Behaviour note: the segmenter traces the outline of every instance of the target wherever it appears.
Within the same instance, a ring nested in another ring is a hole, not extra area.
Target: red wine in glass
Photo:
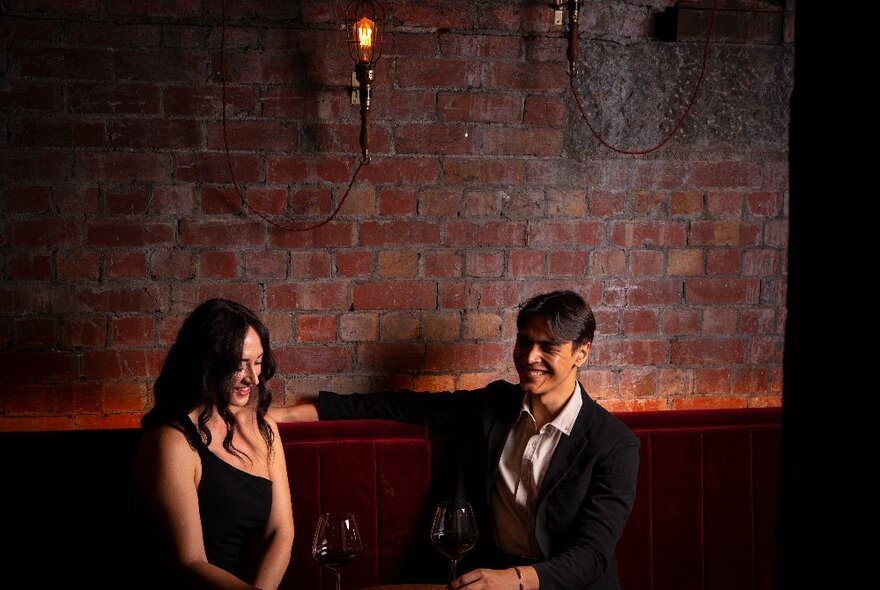
[[[362,552],[363,544],[357,526],[354,515],[346,512],[325,512],[321,516],[317,524],[312,544],[312,555],[317,562],[334,572],[336,586],[336,590],[341,590],[341,571],[346,566]]]
[[[433,547],[450,560],[451,581],[457,578],[457,563],[462,556],[473,548],[478,539],[476,520],[471,507],[467,502],[459,501],[445,501],[439,503],[435,511],[430,537]]]

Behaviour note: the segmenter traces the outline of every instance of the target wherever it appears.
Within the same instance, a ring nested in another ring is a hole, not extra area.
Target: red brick
[[[510,247],[525,246],[525,224],[519,223],[489,222],[473,222],[455,221],[447,224],[447,244],[453,246],[505,246]]]
[[[103,317],[92,316],[90,317],[68,317],[62,318],[61,335],[61,342],[62,346],[83,348],[96,347],[102,347],[106,345],[107,341],[107,319]]]
[[[123,81],[152,82],[157,81],[168,81],[198,83],[210,77],[211,63],[211,57],[209,53],[201,51],[170,49],[161,49],[148,51],[132,50],[127,49],[114,52],[113,57],[113,72],[116,80]]]
[[[759,250],[748,250],[744,252],[743,259],[743,275],[748,276],[778,276],[782,274],[784,262],[784,253],[776,250],[761,249]]]
[[[36,119],[24,119],[20,121],[19,126],[20,132],[12,136],[13,143],[19,145],[81,147],[99,147],[105,145],[107,134],[104,122],[100,121],[81,120],[69,118],[48,120]]]
[[[687,174],[687,162],[654,160],[635,163],[636,167],[635,186],[660,189],[678,189],[684,185]]]
[[[746,210],[749,215],[765,217],[775,217],[780,213],[782,197],[777,193],[773,192],[757,192],[755,193],[747,193],[746,198]]]
[[[662,322],[662,333],[671,336],[680,335],[696,335],[699,331],[699,323],[700,317],[698,311],[690,309],[676,309],[663,311]]]
[[[627,296],[627,303],[631,305],[676,305],[682,303],[682,285],[680,281],[672,280],[653,280],[648,279],[644,280],[636,280],[630,281]]]
[[[54,198],[55,203],[60,213],[65,214],[92,214],[98,211],[100,196],[97,187],[81,186],[61,185],[53,188]]]
[[[67,179],[71,167],[72,155],[62,150],[48,148],[42,149],[28,149],[4,150],[4,157],[0,159],[0,176],[7,181],[44,183],[60,183]],[[3,131],[6,132],[6,126],[4,122]]]
[[[50,206],[50,191],[49,187],[8,187],[5,193],[7,213],[47,213]]]
[[[105,412],[116,413],[134,412],[139,413],[144,413],[152,403],[152,393],[149,387],[143,383],[119,382],[121,383],[107,383],[102,388],[102,395],[103,401],[102,408]]]
[[[700,366],[729,364],[734,363],[740,364],[745,360],[744,349],[744,342],[740,339],[695,338],[684,340],[672,340],[670,347],[670,360],[673,365],[681,366],[692,365]]]
[[[756,163],[727,161],[729,162],[695,162],[692,166],[689,182],[693,185],[698,186],[730,188],[739,187],[760,187],[761,181],[760,166]]]
[[[56,330],[56,323],[54,319],[41,317],[27,317],[23,318],[15,318],[13,328],[15,337],[14,340],[15,347],[19,349],[34,348],[52,349],[57,345]]]
[[[199,199],[201,212],[205,214],[236,214],[241,211],[243,206],[241,198],[238,191],[234,186],[227,185],[222,187],[214,186],[207,186],[199,188]]]
[[[375,246],[421,244],[430,245],[440,243],[440,226],[432,222],[408,221],[393,221],[389,222],[365,222],[360,225],[360,244],[366,246]]]
[[[531,225],[530,244],[535,247],[546,246],[577,246],[581,247],[598,246],[603,242],[605,235],[605,228],[602,223],[595,221],[554,221],[546,222],[536,221]]]
[[[499,315],[491,313],[487,313],[467,312],[464,316],[462,324],[462,338],[469,339],[490,339],[497,340],[501,335],[502,319]]]
[[[726,249],[722,250],[712,250],[708,252],[706,270],[709,275],[735,275],[740,273],[741,269],[741,264],[740,262],[742,251],[738,249],[735,250]]]
[[[418,273],[419,257],[417,252],[411,251],[384,250],[379,252],[378,257],[378,275],[381,277],[415,277]]]
[[[691,395],[693,388],[692,382],[693,378],[692,371],[685,369],[661,369],[658,375],[657,394],[664,396],[684,396]]]
[[[595,249],[590,252],[589,270],[589,274],[603,276],[617,276],[621,275],[625,272],[626,258],[623,250],[607,250]]]
[[[537,96],[533,95],[526,98],[523,122],[528,125],[537,125],[553,127],[564,127],[566,123],[564,103],[560,98],[548,96]],[[516,122],[519,118],[509,118],[508,121]]]
[[[188,246],[203,246],[210,247],[239,245],[244,246],[261,246],[265,244],[267,231],[266,224],[261,221],[234,220],[226,221],[202,221],[185,219],[181,221],[180,228],[181,242]]]
[[[374,341],[379,339],[379,317],[377,313],[346,313],[340,319],[340,338],[344,341]]]
[[[397,80],[401,88],[473,88],[480,86],[480,63],[469,60],[444,59],[446,60],[410,58],[397,63]]]
[[[465,253],[466,276],[477,277],[501,277],[504,271],[504,254],[501,252],[492,252],[470,251]]]
[[[748,363],[759,364],[778,364],[782,362],[783,355],[784,339],[780,336],[776,337],[761,337],[752,339],[748,345],[747,356]]]
[[[622,319],[623,321],[623,332],[627,335],[635,335],[658,334],[659,320],[657,310],[637,310],[624,310]]]
[[[668,410],[668,401],[664,398],[641,398],[637,399],[600,399],[600,405],[609,412],[616,413],[656,411]]]
[[[777,310],[774,308],[760,308],[758,309],[745,309],[741,311],[740,327],[741,334],[773,334],[777,333],[778,323]]]
[[[732,379],[731,392],[737,395],[752,394],[750,395],[763,394],[781,393],[781,382],[773,370],[762,368],[742,368],[735,372]]]
[[[181,283],[172,291],[170,299],[172,312],[187,314],[200,303],[213,298],[224,298],[236,301],[254,310],[262,310],[262,289],[260,285],[250,281],[244,282],[214,281],[202,283]]]
[[[440,251],[430,251],[423,253],[422,257],[424,261],[424,276],[429,278],[446,277],[458,277],[462,276],[463,264],[461,252],[442,250]]]
[[[703,271],[703,250],[670,250],[668,254],[667,271],[669,275],[700,275]]]
[[[109,221],[94,221],[88,223],[87,232],[87,243],[92,246],[117,247],[126,247],[171,245],[175,242],[176,226],[171,223],[156,223]]]
[[[12,220],[8,223],[9,233],[9,243],[14,246],[44,247],[49,246],[76,246],[80,244],[82,237],[82,229],[79,221],[73,219],[53,217],[49,218]]]
[[[238,256],[235,252],[223,251],[207,251],[201,253],[199,257],[199,275],[204,278],[238,278],[241,273],[241,265]]]
[[[694,245],[722,246],[729,245],[758,245],[760,237],[760,225],[735,221],[719,221],[715,222],[694,222],[690,229],[689,244]]]
[[[37,417],[22,417],[0,418],[0,431],[7,432],[5,431],[13,432],[17,431],[24,432],[55,431],[73,430],[77,428],[77,425],[73,418],[66,416],[39,416]]]
[[[703,193],[698,191],[675,191],[672,194],[669,206],[669,211],[671,215],[697,215],[702,212],[703,204]]]
[[[668,199],[668,194],[665,192],[643,191],[635,192],[634,212],[640,216],[652,216],[656,217],[659,213],[663,212]]]
[[[327,252],[290,252],[290,277],[315,278],[331,277],[331,267],[330,254]]]
[[[468,127],[455,124],[403,124],[397,126],[395,130],[395,145],[398,154],[453,154],[458,155],[476,153],[476,139]]]
[[[62,87],[49,85],[28,80],[11,80],[7,78],[4,87],[0,92],[0,106],[3,110],[22,109],[33,111],[59,111],[61,106]]]
[[[384,119],[395,121],[435,120],[436,116],[432,107],[436,102],[436,91],[432,90],[412,89],[397,89],[382,87],[378,95],[374,94],[375,100],[374,114],[377,119]],[[387,136],[384,140],[387,148]]]
[[[418,369],[422,372],[429,370],[422,365],[425,351],[425,345],[412,343],[396,342],[394,343],[366,343],[357,347],[357,360],[358,364],[371,371],[377,372],[381,374],[396,370],[405,371],[413,371]]]
[[[360,151],[359,137],[360,129],[360,122],[353,121],[347,124],[338,124],[334,122],[319,122],[306,126],[305,134],[309,141],[306,147],[313,151],[324,152],[340,152],[355,153]],[[377,125],[371,125],[369,146],[372,154],[387,154],[390,150],[390,139],[385,129]],[[292,151],[285,148],[284,151]]]
[[[694,395],[723,395],[730,393],[730,370],[726,368],[719,368],[717,369],[707,368],[695,370],[694,387]]]
[[[509,252],[509,271],[510,275],[515,277],[534,276],[542,276],[545,272],[545,256],[544,252],[536,250],[513,250]]]
[[[611,244],[629,247],[655,246],[680,247],[687,245],[687,236],[686,225],[681,223],[641,222],[622,222],[613,224],[611,230]]]
[[[63,78],[68,80],[79,79],[87,79],[91,80],[110,79],[111,75],[110,59],[112,54],[108,48],[80,48],[18,47],[12,46],[9,50],[10,60],[18,65],[21,76],[27,78]]]
[[[379,185],[433,184],[439,179],[439,160],[432,158],[396,158],[382,159],[374,158],[369,166],[362,170],[360,176],[361,180]]]
[[[434,309],[436,305],[436,286],[433,282],[411,281],[386,281],[384,282],[370,282],[354,285],[353,290],[353,308],[359,310],[368,309]]]
[[[549,253],[549,275],[554,276],[577,276],[582,275],[586,272],[587,262],[587,254],[583,251],[556,251]]]
[[[649,365],[659,365],[666,364],[669,349],[669,345],[666,341],[658,340],[630,340],[604,342],[591,352],[592,363],[597,366],[611,366],[634,365],[638,366]]]
[[[291,248],[340,247],[353,246],[355,242],[355,223],[330,222],[315,228],[301,231],[271,227],[271,243],[272,247]],[[301,229],[303,226],[295,226]]]
[[[709,307],[704,310],[701,330],[703,334],[733,335],[737,333],[737,310],[727,307]]]
[[[147,212],[147,207],[148,197],[146,189],[142,188],[135,188],[125,192],[118,192],[108,190],[105,194],[105,208],[108,213],[115,214],[135,214],[142,215]]]
[[[296,337],[298,342],[332,342],[336,340],[336,318],[331,315],[298,314],[296,318]]]
[[[156,278],[165,279],[185,280],[193,278],[196,273],[196,254],[190,250],[170,249],[155,251],[150,257],[149,263],[151,276]]]
[[[760,294],[760,281],[756,279],[689,279],[685,281],[685,302],[691,304],[758,304]]]
[[[423,216],[450,217],[455,217],[459,215],[461,211],[461,207],[462,193],[461,189],[430,189],[420,192],[418,199],[418,213]]]
[[[423,337],[427,340],[457,340],[460,338],[462,329],[462,319],[461,314],[456,310],[451,312],[439,312],[428,314],[423,318]]]
[[[120,313],[129,312],[141,312],[146,313],[164,311],[165,293],[165,288],[155,284],[147,287],[133,285],[129,287],[112,288],[75,288],[73,294],[73,299],[83,311]]]
[[[501,155],[521,155],[543,157],[560,156],[562,148],[562,133],[560,129],[534,128],[488,127],[483,130],[483,153]]]
[[[339,207],[338,215],[343,216],[352,216],[359,217],[375,215],[377,208],[375,188],[370,186],[361,186],[351,188],[344,202]]]
[[[121,317],[121,318],[111,318],[111,337],[113,346],[126,345],[137,345],[150,344],[155,342],[155,323],[153,318],[145,317]]]
[[[149,376],[146,354],[143,350],[101,350],[97,351],[83,351],[82,356],[82,377],[89,379],[122,379],[143,378]]]
[[[46,254],[31,252],[12,253],[8,259],[7,265],[9,276],[14,280],[48,280],[52,278],[52,258],[50,254]]]
[[[244,278],[258,281],[270,278],[284,278],[287,276],[288,262],[288,252],[278,250],[263,250],[251,252],[247,252],[243,254],[244,258],[245,268]]]
[[[101,84],[86,83],[69,85],[67,99],[70,110],[75,113],[94,114],[123,114],[127,115],[148,114],[158,114],[160,107],[160,88],[153,86],[141,84],[115,84],[111,85]]]
[[[136,148],[144,148],[173,149],[188,148],[193,149],[201,147],[202,141],[201,124],[196,121],[176,119],[167,120],[157,119],[124,119],[112,123],[109,130],[112,146]]]
[[[75,158],[74,171],[77,179],[87,182],[99,178],[107,182],[116,182],[123,183],[135,181],[148,182],[168,182],[172,179],[171,170],[171,155],[161,153],[138,153],[120,152],[116,153],[86,152],[78,152]]]
[[[331,203],[332,195],[330,191],[325,189],[303,189],[294,191],[291,198],[292,207],[291,212],[295,215],[318,215],[324,218],[332,213]]]
[[[227,120],[225,127],[219,124],[207,127],[205,131],[207,148],[212,149],[250,150],[296,152],[299,146],[300,126],[285,120],[262,121],[258,120]],[[181,137],[177,145],[184,146],[194,145]]]
[[[217,86],[169,86],[164,89],[163,102],[165,113],[172,116],[199,117],[214,117],[222,114],[223,102],[222,89]],[[227,85],[226,92],[226,99],[227,117],[256,114],[257,110],[257,97],[255,89],[247,87],[236,87]]]
[[[337,276],[344,277],[363,277],[370,276],[373,271],[373,259],[374,255],[372,252],[358,251],[341,251],[335,253],[334,260],[335,260],[334,267]]]
[[[711,217],[741,219],[743,208],[743,193],[736,191],[709,191],[706,196],[707,211]]]
[[[319,345],[309,346],[300,344],[293,347],[278,347],[277,352],[277,359],[279,367],[283,367],[286,375],[311,375],[341,373],[348,372],[351,367],[351,352],[348,347]]]
[[[232,154],[227,158],[227,154],[201,154],[183,153],[176,158],[175,176],[178,180],[188,182],[231,182],[230,166],[238,183],[263,181],[265,175],[263,159],[259,156],[250,154]]]
[[[305,93],[298,87],[281,86],[269,88],[262,87],[261,99],[263,110],[262,114],[266,117],[301,120],[339,120],[352,110],[348,97],[345,93],[325,91],[323,92],[311,90]]]
[[[59,279],[72,280],[97,280],[100,275],[100,256],[98,252],[82,249],[58,250],[55,257],[56,271]]]
[[[655,392],[657,378],[655,369],[649,368],[623,368],[621,372],[619,380],[619,395],[627,397],[647,397],[652,396]]]
[[[11,382],[24,381],[32,381],[35,375],[39,375],[40,379],[47,380],[56,380],[63,379],[72,380],[76,378],[77,364],[76,355],[70,352],[34,350],[36,351],[27,351],[0,352],[0,377]]]
[[[521,160],[484,159],[463,159],[446,158],[442,164],[445,182],[450,185],[459,184],[499,185],[517,185],[522,184],[525,178],[524,165]]]
[[[384,313],[380,316],[380,339],[383,341],[408,341],[417,340],[420,333],[420,318],[410,312],[390,312]]]
[[[503,201],[507,198],[507,194],[502,191],[491,191],[469,190],[464,193],[464,200],[463,213],[469,217],[475,217],[487,215],[492,216],[499,216],[503,209]]]
[[[266,285],[266,308],[273,310],[339,310],[349,308],[350,303],[345,283],[335,282],[299,282],[301,283],[272,284]]]
[[[152,206],[152,212],[159,215],[168,214],[181,217],[190,214],[194,211],[194,190],[192,186],[158,185],[153,187]]]
[[[555,92],[567,85],[565,70],[554,63],[532,63],[528,64],[497,62],[487,64],[485,76],[485,87],[492,89],[496,88],[511,91]]]
[[[425,0],[421,2],[409,3],[403,3],[399,6],[395,6],[394,17],[399,19],[404,26],[452,29],[471,28],[475,18],[474,9],[471,2],[464,0]]]
[[[426,372],[454,372],[484,370],[503,366],[509,362],[509,349],[507,345],[484,342],[483,343],[427,344],[422,370]]]
[[[127,251],[115,252],[106,252],[104,259],[104,273],[107,278],[145,278],[147,275],[147,267],[145,255],[141,252],[125,252]]]
[[[14,387],[13,392],[4,392],[5,414],[13,416],[22,416],[54,413],[56,405],[56,388],[48,385],[23,385]],[[2,426],[0,426],[0,432],[4,432]]]
[[[586,212],[586,200],[583,191],[579,189],[567,190],[558,190],[552,189],[547,191],[545,199],[547,212],[547,216],[554,217],[572,217],[581,218],[585,216]]]
[[[544,216],[544,210],[546,199],[544,192],[537,190],[526,190],[506,194],[506,218],[512,220],[524,221],[533,220]]]
[[[468,123],[480,122],[493,123],[508,123],[521,121],[523,116],[522,100],[519,96],[491,93],[449,92],[441,92],[438,96],[438,109],[439,119],[443,121],[460,121]]]
[[[412,215],[417,212],[418,194],[414,191],[389,187],[382,190],[380,196],[380,215]]]
[[[664,256],[663,252],[655,250],[632,250],[630,253],[630,260],[629,264],[631,274],[637,276],[659,276],[664,274]]]

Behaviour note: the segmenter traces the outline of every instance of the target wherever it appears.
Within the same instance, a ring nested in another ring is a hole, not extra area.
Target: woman
[[[231,300],[213,299],[201,304],[185,319],[154,386],[155,406],[142,420],[143,437],[135,469],[140,510],[163,552],[162,588],[174,580],[181,587],[237,589],[246,588],[277,589],[289,563],[294,533],[291,500],[284,456],[276,423],[266,415],[272,397],[266,383],[276,372],[267,329],[251,310]]]

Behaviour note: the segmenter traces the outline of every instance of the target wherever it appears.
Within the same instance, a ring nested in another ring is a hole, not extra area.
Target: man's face
[[[546,321],[543,317],[535,316],[528,320],[524,326],[518,331],[513,353],[514,364],[517,371],[522,389],[531,395],[557,397],[564,400],[573,392],[577,378],[577,370],[587,359],[590,347],[590,342],[576,348],[571,341],[554,343]]]

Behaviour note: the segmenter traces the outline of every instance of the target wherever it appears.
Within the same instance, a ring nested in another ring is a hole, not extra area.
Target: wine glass
[[[430,535],[432,546],[450,560],[451,568],[451,575],[450,582],[458,577],[456,571],[459,559],[474,546],[478,538],[478,531],[475,517],[470,504],[464,501],[442,501],[436,506]]]
[[[354,515],[347,512],[325,512],[319,518],[312,544],[312,555],[318,563],[334,572],[336,590],[341,590],[341,570],[362,552],[363,546]]]

